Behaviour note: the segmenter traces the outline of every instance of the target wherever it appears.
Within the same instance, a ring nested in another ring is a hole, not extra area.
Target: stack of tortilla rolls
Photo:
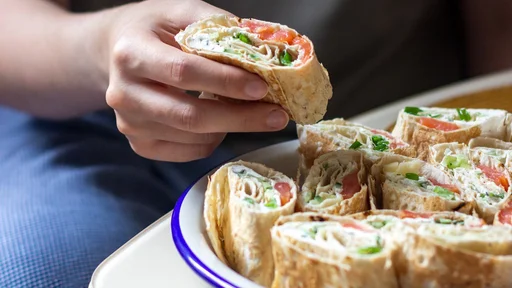
[[[419,156],[428,151],[428,147],[433,144],[455,142],[463,143],[467,144],[471,139],[479,137],[487,137],[507,141],[511,141],[511,129],[512,116],[508,111],[496,109],[477,109],[455,108],[423,107],[406,107],[399,112],[398,118],[392,132],[394,136],[412,145],[417,146]]]
[[[397,154],[409,156],[414,156],[415,150],[412,146],[386,131],[372,128],[345,120],[341,118],[336,119],[321,121],[319,123],[307,125],[297,125],[297,131],[299,142],[298,152],[301,157],[301,167],[306,170],[312,166],[315,159],[326,153],[339,150],[353,150],[360,151],[364,154],[365,158],[370,164],[376,162],[383,156],[389,154]]]
[[[214,251],[221,261],[245,277],[261,285],[267,287],[271,284],[274,273],[272,254],[270,247],[271,243],[270,229],[281,215],[289,215],[294,212],[297,196],[297,188],[294,181],[282,173],[274,170],[261,164],[242,161],[228,162],[222,166],[209,178],[204,205],[204,218],[206,225],[206,230]]]
[[[366,183],[367,179],[367,172],[363,162],[363,154],[357,151],[349,151],[341,150],[327,153],[317,158],[307,175],[298,196],[297,205],[297,211],[308,211],[321,212],[329,214],[343,215],[368,210],[368,188]]]
[[[280,217],[271,231],[276,274],[271,287],[467,287],[511,287],[512,279],[506,272],[512,267],[512,227],[486,225],[479,218],[456,212],[444,212],[416,213],[408,211],[396,211],[384,210],[359,213],[347,216],[338,216],[307,212]]]
[[[196,54],[222,63],[234,65],[257,74],[267,82],[269,89],[268,93],[261,101],[278,104],[288,113],[291,119],[301,124],[312,124],[321,120],[326,112],[328,102],[332,97],[332,87],[327,71],[318,60],[311,40],[290,27],[281,24],[254,19],[244,19],[222,15],[214,15],[191,24],[177,34],[175,40],[185,52]]]

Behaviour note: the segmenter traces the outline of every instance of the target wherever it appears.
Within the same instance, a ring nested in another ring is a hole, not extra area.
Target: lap
[[[183,164],[160,163],[142,158],[134,153],[124,137],[116,130],[112,114],[56,123],[38,120],[0,108],[0,226],[0,287],[86,287],[93,271],[101,261],[132,237],[171,209],[183,189],[201,174],[232,155],[220,152],[209,159]]]

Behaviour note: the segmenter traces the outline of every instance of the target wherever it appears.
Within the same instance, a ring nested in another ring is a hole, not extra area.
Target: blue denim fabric
[[[20,113],[0,107],[0,287],[87,287],[92,273],[99,263],[132,237],[171,209],[183,190],[194,180],[215,166],[234,155],[220,149],[208,159],[183,164],[163,163],[142,158],[132,151],[125,137],[117,131],[113,112],[104,111],[79,119],[60,122],[35,119]]]

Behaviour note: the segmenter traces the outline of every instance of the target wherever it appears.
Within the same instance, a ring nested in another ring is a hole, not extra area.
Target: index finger
[[[130,50],[134,50],[130,54],[135,64],[125,63],[125,67],[129,68],[131,72],[141,77],[149,79],[185,90],[204,91],[236,99],[249,100],[257,100],[262,98],[267,94],[268,88],[266,83],[257,75],[237,67],[218,62],[193,54],[186,53],[176,48],[163,43],[158,37],[146,37],[145,41],[146,45],[130,45]]]

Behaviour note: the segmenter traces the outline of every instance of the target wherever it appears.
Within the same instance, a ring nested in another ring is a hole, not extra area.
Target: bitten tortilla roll
[[[305,212],[281,217],[271,230],[275,269],[275,276],[272,288],[285,287],[289,288],[296,287],[384,287],[398,287],[392,261],[393,255],[397,249],[396,245],[386,234],[379,230],[350,218],[319,213]]]
[[[206,225],[206,230],[214,251],[220,260],[240,274],[257,283],[266,287],[271,285],[274,271],[272,258],[270,229],[278,218],[283,215],[288,215],[293,213],[297,197],[297,187],[293,180],[282,173],[257,163],[241,161],[227,163],[222,166],[209,178],[204,205],[204,218]]]
[[[476,203],[476,212],[489,224],[493,222],[495,215],[501,207],[511,195],[512,191],[510,184],[512,181],[510,174],[498,157],[470,149],[467,145],[459,143],[445,143],[431,146],[430,151],[430,158],[432,162],[437,164],[453,177],[465,195],[466,199],[473,199]]]
[[[512,287],[512,278],[509,273],[512,268],[512,230],[503,226],[494,226],[486,225],[479,227],[471,227],[460,225],[444,225],[428,223],[401,230],[394,234],[393,238],[401,244],[401,253],[397,253],[398,257],[394,259],[401,287],[437,287],[441,288],[456,287]]]
[[[415,225],[420,225],[426,223],[434,223],[448,225],[462,225],[472,227],[480,227],[486,224],[481,218],[457,212],[446,212],[442,211],[430,212],[417,212],[406,210],[393,210],[385,209],[383,210],[370,210],[353,214],[347,216],[356,219],[370,225],[377,229],[380,229],[388,226],[389,224],[393,224],[399,222],[403,222]]]
[[[291,119],[300,124],[311,124],[320,121],[326,112],[328,102],[332,97],[332,87],[327,70],[322,65],[317,58],[313,44],[308,37],[285,25],[253,19],[244,19],[222,15],[215,15],[193,23],[176,35],[175,39],[184,51],[223,63],[233,65],[259,75],[266,81],[269,87],[268,93],[262,101],[281,105],[289,115]]]
[[[502,140],[506,140],[508,136],[512,118],[507,111],[495,109],[479,109],[424,107],[406,107],[399,112],[397,122],[392,132],[394,136],[401,139],[410,144],[418,146],[420,155],[424,150],[427,151],[429,145],[441,143],[457,142],[467,144],[472,138],[481,137],[488,137]]]
[[[316,159],[306,178],[298,197],[296,210],[303,212],[308,211],[339,215],[351,214],[369,209],[368,202],[368,188],[366,182],[367,176],[362,153],[355,151],[347,151],[342,150],[331,152],[323,155]]]
[[[308,125],[297,125],[297,131],[299,142],[299,146],[298,151],[301,157],[301,166],[305,171],[312,166],[315,159],[326,153],[339,150],[352,150],[361,151],[369,162],[369,166],[380,159],[384,154],[393,153],[409,156],[414,156],[415,148],[401,140],[396,138],[386,131],[372,128],[356,123],[344,120],[343,118],[336,118],[336,119],[320,121],[319,123]]]
[[[460,192],[460,189],[449,175],[442,170],[424,161],[418,159],[395,155],[384,156],[377,164],[372,167],[371,175],[372,181],[375,181],[374,196],[375,206],[380,209],[407,210],[418,212],[443,211],[457,211],[465,213],[471,213],[471,203],[466,202]]]

